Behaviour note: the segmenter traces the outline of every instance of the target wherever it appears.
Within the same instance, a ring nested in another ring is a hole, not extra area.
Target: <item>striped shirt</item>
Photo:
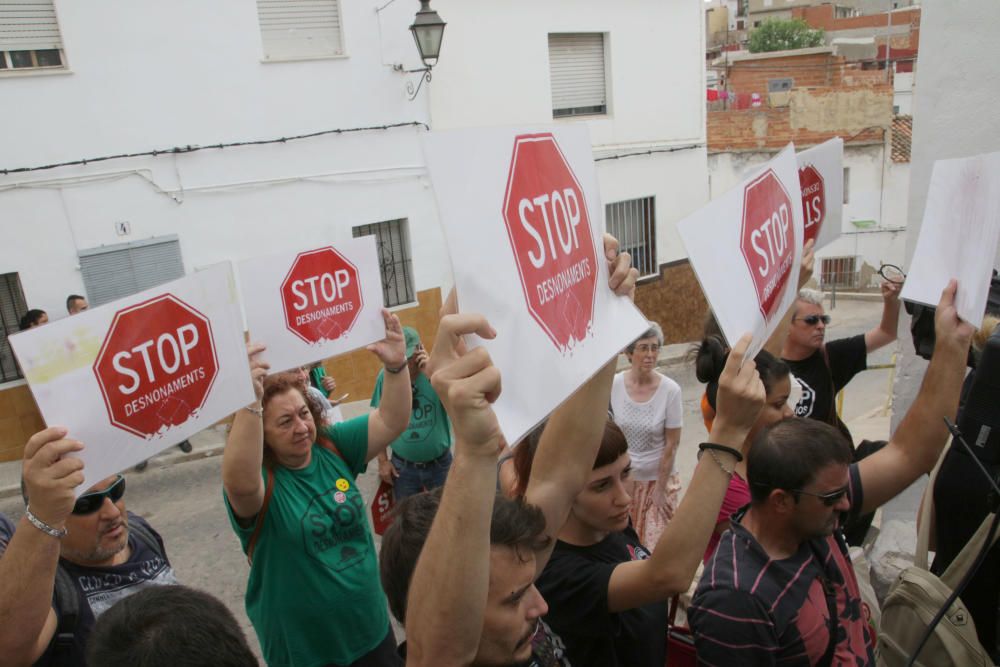
[[[787,559],[772,560],[749,531],[740,524],[742,514],[734,515],[731,528],[722,535],[717,550],[706,566],[689,611],[689,620],[693,631],[700,664],[722,667],[732,665],[780,665],[784,667],[813,667],[819,664],[828,647],[830,635],[829,607],[820,576],[824,573],[832,586],[838,614],[836,645],[832,665],[874,666],[873,639],[847,548],[839,529],[830,537],[813,539],[802,544],[796,554]],[[857,466],[851,465],[848,497],[854,514],[862,505],[862,491]]]

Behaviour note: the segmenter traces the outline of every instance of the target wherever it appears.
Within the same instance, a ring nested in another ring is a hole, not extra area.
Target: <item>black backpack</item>
[[[79,623],[80,600],[78,590],[71,576],[60,562],[56,570],[54,585],[54,604],[58,612],[57,627],[50,644],[53,665],[70,665],[75,638]],[[129,521],[129,532],[158,556],[165,559],[165,555],[159,541],[148,526],[140,521]]]

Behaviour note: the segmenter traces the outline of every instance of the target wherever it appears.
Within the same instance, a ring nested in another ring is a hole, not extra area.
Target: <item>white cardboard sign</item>
[[[130,467],[208,427],[254,399],[241,323],[235,315],[236,291],[230,264],[226,262],[121,300],[12,336],[11,343],[31,390],[47,424],[66,426],[70,437],[81,441],[86,448],[78,455],[85,463],[85,481],[77,490],[78,495],[101,479]]]
[[[689,256],[692,266],[723,332],[731,346],[744,332],[751,332],[754,338],[746,358],[753,358],[773,332],[796,297],[803,245],[802,207],[794,148],[791,144],[772,160],[751,172],[743,182],[679,223],[678,230]]]
[[[476,129],[435,132],[425,136],[423,145],[450,253],[461,311],[483,313],[498,332],[495,340],[485,342],[470,336],[469,345],[485,345],[503,377],[503,392],[494,407],[506,439],[513,445],[646,328],[648,323],[629,300],[615,297],[608,286],[608,271],[603,249],[604,220],[588,131],[583,123],[556,127]]]
[[[240,262],[238,266],[241,289],[251,340],[267,344],[266,356],[273,372],[285,370],[356,349],[384,338],[385,330],[382,314],[383,296],[375,239],[372,235],[340,242],[336,245],[258,257]]]
[[[814,251],[817,251],[840,237],[842,231],[843,211],[843,140],[837,137],[796,154],[802,201],[804,235],[803,244],[811,239],[815,239]]]
[[[976,326],[981,326],[986,305],[994,259],[1000,239],[1000,151],[971,157],[936,161],[933,168],[922,224],[901,298],[935,306],[949,280],[955,278],[960,282],[955,302],[961,319]]]

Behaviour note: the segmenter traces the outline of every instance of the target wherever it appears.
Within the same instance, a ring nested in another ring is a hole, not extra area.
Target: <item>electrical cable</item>
[[[669,153],[705,147],[707,144],[692,144],[690,145],[678,146],[659,149],[651,149],[644,151],[640,151],[595,158],[594,162],[619,159],[637,156],[645,156],[660,153]]]
[[[416,121],[352,128],[339,128],[270,139],[252,140],[204,145],[196,145],[176,146],[172,148],[94,157],[31,167],[0,169],[1,175],[49,170],[69,166],[76,166],[111,160],[139,157],[155,157],[160,155],[194,153],[202,150],[275,144],[333,134],[346,134],[370,131],[381,131],[405,127],[421,127],[429,132],[429,126],[425,123]]]

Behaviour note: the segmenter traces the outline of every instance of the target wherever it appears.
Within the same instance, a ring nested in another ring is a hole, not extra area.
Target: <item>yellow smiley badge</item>
[[[343,478],[339,478],[336,483],[336,488],[342,492],[346,492],[350,487],[349,482]]]

